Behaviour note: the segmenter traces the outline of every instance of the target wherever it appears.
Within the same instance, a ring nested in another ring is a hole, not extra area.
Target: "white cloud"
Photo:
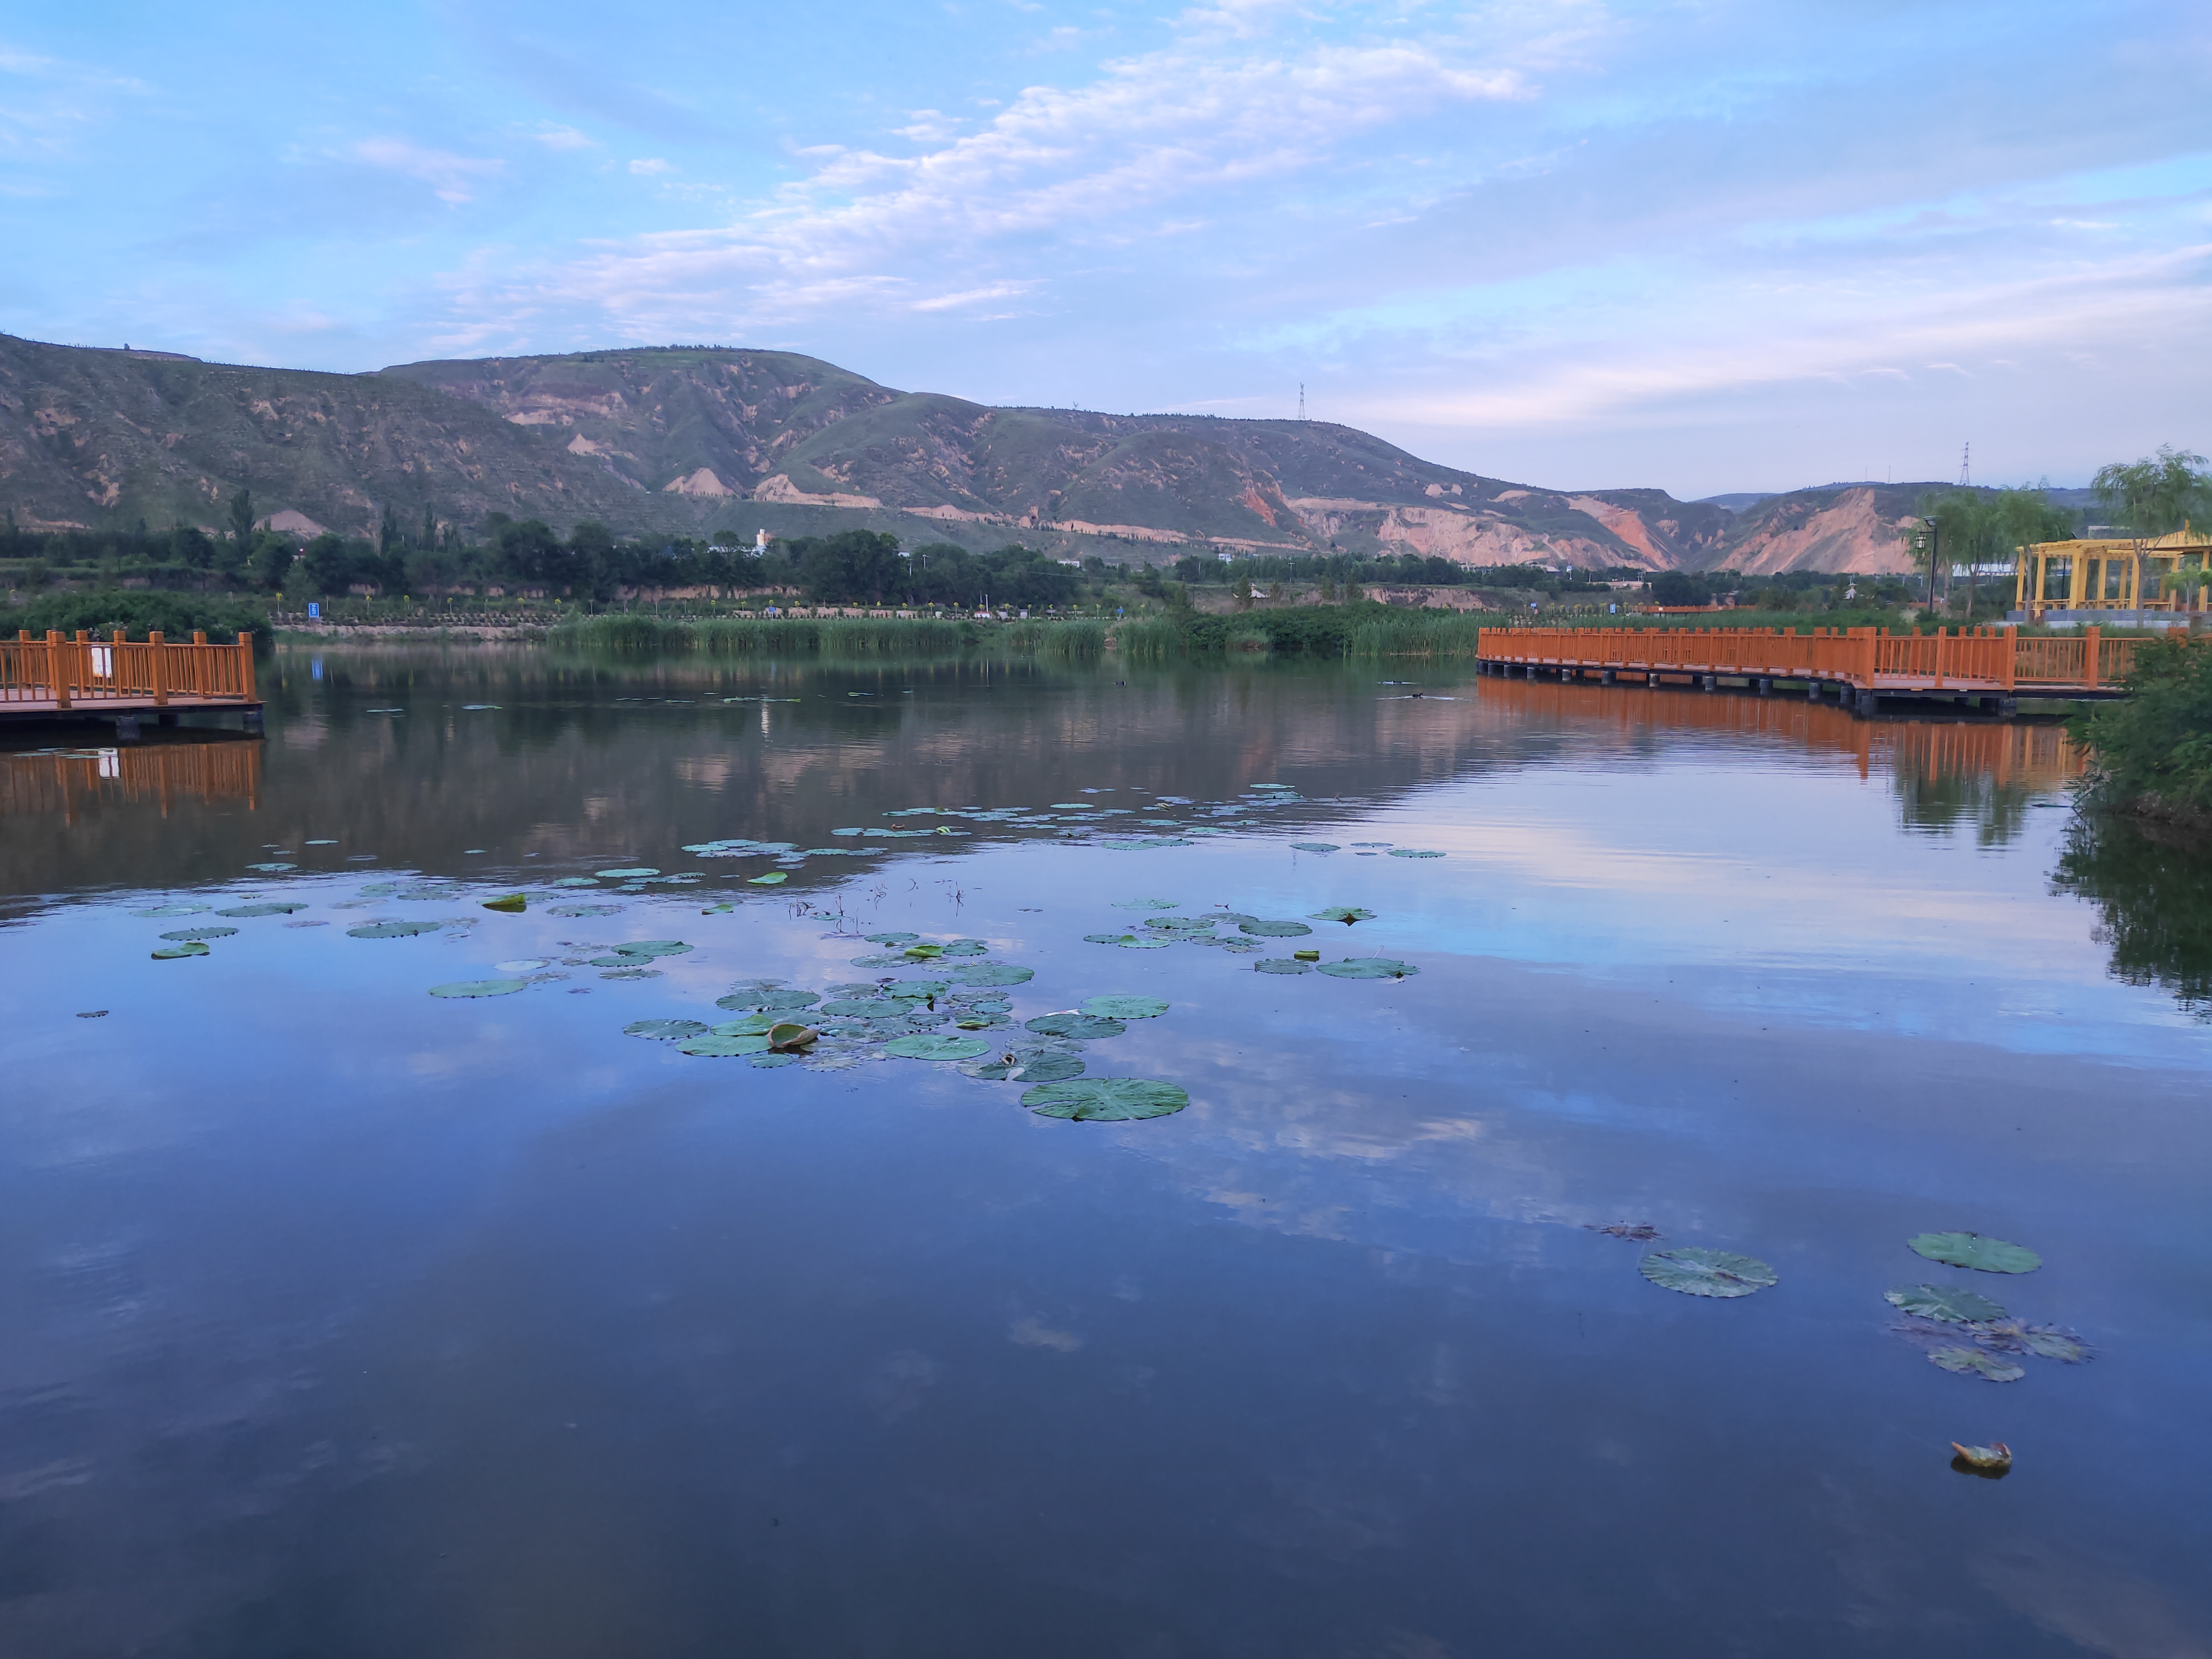
[[[629,170],[633,175],[650,176],[665,174],[673,170],[669,161],[659,158],[633,159],[629,164]]]
[[[381,137],[359,141],[350,150],[354,158],[368,165],[411,176],[430,185],[437,199],[453,206],[471,202],[479,184],[502,173],[506,163],[499,158],[467,157],[446,151],[426,149],[400,139]]]
[[[556,150],[574,150],[597,147],[594,141],[573,127],[550,125],[532,136],[539,143]]]

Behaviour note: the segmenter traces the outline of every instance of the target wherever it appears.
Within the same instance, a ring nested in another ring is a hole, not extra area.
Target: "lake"
[[[1470,665],[1039,666],[1006,661],[608,662],[495,647],[280,651],[264,743],[179,732],[129,750],[1,754],[0,1651],[44,1656],[939,1656],[2148,1655],[2212,1651],[2203,1492],[2211,1036],[2193,997],[2118,948],[2167,902],[2093,901],[2061,879],[2075,761],[2051,726],[1861,720],[1803,701],[1477,678]],[[2026,1246],[2033,1272],[1946,1267],[1907,1241],[1954,1231]],[[1884,1297],[1927,1285],[1979,1321],[1910,1316]],[[1952,1442],[2010,1446],[2004,1479],[1954,1468]],[[763,1028],[794,1018],[822,1035],[787,1055]]]

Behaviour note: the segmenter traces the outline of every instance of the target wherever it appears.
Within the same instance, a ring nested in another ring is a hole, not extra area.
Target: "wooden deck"
[[[1837,692],[1867,714],[1883,696],[1988,702],[1997,713],[2010,714],[2018,697],[2094,698],[2124,695],[2120,684],[2130,669],[2136,641],[2102,639],[2094,626],[2070,638],[2022,638],[2010,627],[1897,635],[1871,628],[1798,633],[1774,629],[1650,629],[1510,628],[1481,629],[1477,654],[1485,672],[1576,678],[1594,675],[1609,684],[1627,674],[1652,685],[1687,680],[1709,690],[1744,688],[1767,696],[1779,682],[1799,682],[1814,696]]]
[[[258,731],[264,706],[257,694],[251,635],[240,635],[234,643],[210,643],[204,633],[195,633],[190,643],[171,642],[158,632],[137,643],[116,635],[104,642],[81,630],[71,638],[52,631],[40,640],[23,631],[13,641],[0,641],[0,723],[100,719],[115,722],[118,737],[136,737],[140,721],[150,718],[167,725],[185,713],[240,712],[249,731]]]

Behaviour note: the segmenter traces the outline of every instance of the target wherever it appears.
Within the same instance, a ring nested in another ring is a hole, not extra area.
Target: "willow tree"
[[[2212,474],[2202,471],[2206,457],[2162,445],[2155,455],[2127,464],[2113,463],[2099,469],[2092,485],[2101,507],[2131,540],[2138,605],[2142,596],[2147,541],[2183,528],[2195,517],[2212,515]]]

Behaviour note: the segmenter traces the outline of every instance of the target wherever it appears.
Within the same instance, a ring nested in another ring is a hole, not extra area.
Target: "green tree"
[[[404,538],[393,507],[387,502],[383,508],[375,546],[379,554],[387,556],[404,547]]]
[[[252,495],[248,489],[241,486],[231,497],[228,505],[228,521],[234,538],[241,550],[249,548],[254,533],[255,516]]]
[[[2131,540],[2138,597],[2142,597],[2146,542],[2184,527],[2195,516],[2212,516],[2212,475],[2202,471],[2206,457],[2162,445],[2155,455],[2126,464],[2113,463],[2100,468],[2092,481],[2100,507]]]

